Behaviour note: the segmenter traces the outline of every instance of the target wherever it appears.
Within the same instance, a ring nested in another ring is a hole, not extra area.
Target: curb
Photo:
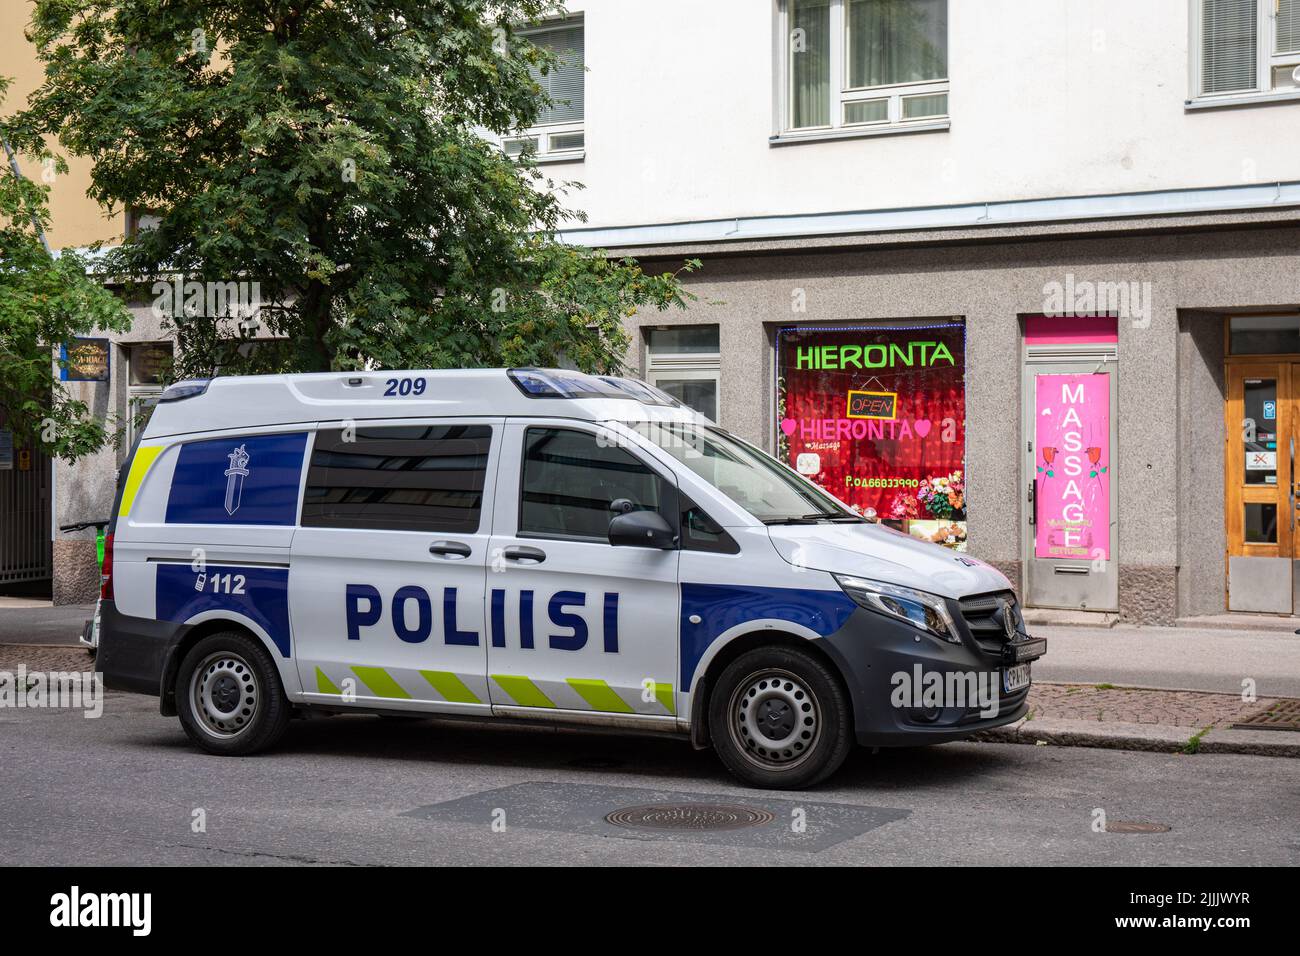
[[[1231,753],[1290,758],[1300,758],[1300,733],[1281,731],[1255,731],[1214,728],[1203,734],[1196,728],[1164,725],[1149,725],[1038,718],[1033,720],[1022,719],[1012,724],[973,735],[971,739],[984,742],[1066,746],[1182,754],[1213,753],[1218,754]],[[1191,743],[1194,737],[1197,741],[1193,750]]]

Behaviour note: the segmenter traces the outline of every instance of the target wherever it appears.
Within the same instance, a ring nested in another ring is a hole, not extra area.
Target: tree
[[[197,316],[178,310],[179,371],[312,371],[374,367],[429,367],[552,364],[566,360],[588,371],[619,368],[627,345],[621,319],[641,308],[683,307],[686,297],[676,273],[647,274],[633,261],[560,244],[555,230],[573,215],[562,204],[574,184],[548,180],[528,154],[512,159],[484,137],[528,126],[548,99],[529,71],[553,67],[555,57],[529,43],[516,28],[558,12],[555,0],[37,0],[29,34],[46,64],[46,82],[30,99],[21,125],[29,140],[54,133],[69,151],[94,158],[92,194],[99,202],[151,213],[158,222],[106,254],[110,272],[165,293],[168,276],[203,285],[257,281],[262,307],[256,331],[242,326],[232,310],[194,308],[204,296],[185,297]],[[251,351],[238,346],[269,331],[277,337]]]
[[[85,403],[73,398],[61,383],[52,379],[56,347],[94,329],[125,331],[131,320],[121,302],[98,282],[87,276],[87,261],[71,251],[54,257],[47,249],[42,238],[50,223],[47,201],[49,186],[20,176],[7,159],[0,169],[0,411],[19,444],[38,444],[47,451],[70,461],[98,449],[115,436],[104,420],[93,417]],[[50,161],[58,173],[67,169],[39,146],[31,153],[40,162]],[[11,82],[0,76],[0,100]]]

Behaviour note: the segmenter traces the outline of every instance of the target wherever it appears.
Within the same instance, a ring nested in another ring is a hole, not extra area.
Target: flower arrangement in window
[[[961,520],[965,518],[964,475],[960,469],[947,476],[921,480],[916,496],[921,507],[933,517],[942,520]]]

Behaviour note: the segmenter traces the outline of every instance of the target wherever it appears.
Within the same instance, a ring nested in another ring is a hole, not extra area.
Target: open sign
[[[897,416],[897,392],[861,391],[850,390],[847,396],[847,417],[853,419],[894,420]]]

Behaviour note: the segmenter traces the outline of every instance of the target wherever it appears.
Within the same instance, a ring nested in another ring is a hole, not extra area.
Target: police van
[[[214,754],[250,754],[273,746],[295,714],[355,712],[537,721],[678,734],[713,750],[740,779],[754,786],[799,789],[826,778],[854,745],[906,746],[955,740],[1024,716],[1032,662],[1046,642],[1028,637],[1008,579],[981,561],[868,522],[788,467],[643,382],[557,370],[512,369],[308,374],[187,380],[167,388],[123,471],[105,550],[98,664],[109,687],[156,695],[197,746]],[[923,675],[976,676],[997,683],[994,703],[899,693],[898,681]]]

